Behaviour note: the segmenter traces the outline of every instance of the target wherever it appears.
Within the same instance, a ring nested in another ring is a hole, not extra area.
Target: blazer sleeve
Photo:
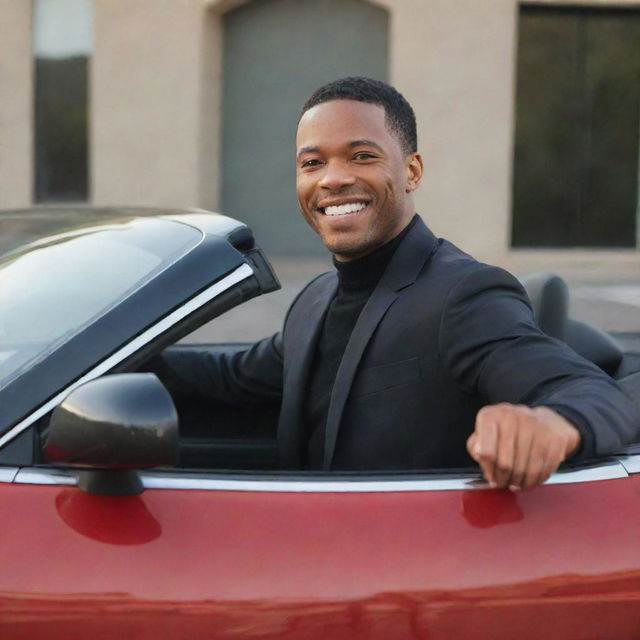
[[[542,333],[535,323],[529,301],[522,287],[515,277],[500,268],[483,265],[464,276],[453,286],[443,307],[439,335],[440,356],[445,367],[464,390],[477,395],[488,404],[507,402],[532,406],[547,406],[555,410],[575,425],[581,433],[582,443],[576,457],[583,459],[612,453],[638,438],[640,427],[640,403],[631,397],[611,378],[597,367],[579,356],[566,345]]]
[[[277,333],[272,336],[259,341],[248,347],[229,349],[179,350],[167,350],[150,363],[150,368],[160,379],[175,398],[201,400],[229,406],[252,405],[265,405],[279,403],[282,395],[283,364],[282,341],[281,333]]]
[[[194,350],[169,349],[151,360],[146,368],[156,374],[174,397],[231,406],[254,406],[280,404],[282,398],[284,374],[284,337],[292,311],[305,294],[314,284],[331,274],[321,274],[306,285],[293,301],[287,312],[282,331],[248,346],[243,346],[236,349],[211,347],[210,349]]]

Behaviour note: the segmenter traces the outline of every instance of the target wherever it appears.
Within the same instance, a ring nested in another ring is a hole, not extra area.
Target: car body
[[[282,472],[275,469],[274,411],[258,407],[243,412],[221,407],[178,407],[181,420],[198,429],[181,428],[178,444],[170,405],[155,425],[147,413],[137,419],[128,404],[113,418],[118,394],[98,408],[86,390],[111,379],[126,389],[136,381],[153,386],[149,412],[166,401],[144,372],[147,360],[164,349],[209,349],[210,345],[172,345],[186,334],[237,304],[278,287],[277,280],[246,226],[229,218],[201,211],[47,208],[0,213],[0,503],[3,525],[0,531],[0,637],[10,639],[66,638],[255,638],[431,638],[638,638],[640,633],[640,452],[633,447],[617,456],[559,471],[542,487],[518,493],[487,488],[476,470],[363,473]],[[141,483],[139,490],[92,489],[82,482],[106,470],[109,478],[131,472]],[[142,460],[149,447],[134,440],[154,436],[165,454]],[[182,463],[176,468],[167,466],[178,445]],[[112,452],[100,448],[107,441],[115,443]]]

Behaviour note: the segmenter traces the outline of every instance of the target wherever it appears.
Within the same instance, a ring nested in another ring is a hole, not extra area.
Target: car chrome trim
[[[205,304],[236,284],[254,275],[253,269],[245,263],[217,282],[189,300],[183,305],[166,316],[153,326],[146,330],[91,370],[48,401],[0,437],[0,448],[20,434],[34,422],[51,410],[68,395],[71,391],[85,383],[104,374],[138,350],[150,341]]]
[[[182,475],[171,475],[154,472],[145,472],[140,474],[145,488],[188,489],[254,491],[287,492],[393,492],[463,490],[489,488],[480,475],[462,477],[458,476],[426,479],[391,479],[366,477],[349,479],[297,479],[275,480],[270,478],[246,480],[231,477],[225,478],[211,478]],[[618,462],[609,462],[604,465],[593,468],[561,471],[553,475],[545,484],[549,485],[587,482],[628,477],[625,470]]]
[[[15,483],[22,484],[52,485],[73,486],[77,485],[77,477],[75,473],[69,469],[41,468],[23,468],[18,470],[14,480]]]
[[[599,463],[598,465],[580,469],[564,469],[557,472],[550,477],[545,484],[550,485],[559,484],[589,482],[603,480],[623,478],[628,477],[628,474],[623,466],[617,460],[610,460],[608,461]]]
[[[19,468],[15,467],[0,467],[0,482],[7,483],[12,483],[19,472]]]
[[[388,480],[382,479],[324,480],[279,480],[267,479],[247,480],[228,478],[178,477],[143,472],[141,476],[145,489],[184,489],[230,491],[279,492],[348,493],[438,491],[447,490],[465,490],[489,487],[479,476],[462,478],[458,477],[423,480]]]
[[[404,492],[488,489],[488,485],[477,475],[459,476],[419,479],[412,478],[402,479],[396,475],[391,479],[369,476],[334,479],[276,478],[272,475],[247,479],[231,474],[221,477],[216,477],[180,471],[140,471],[140,477],[146,489],[164,489],[269,492],[351,493]],[[588,482],[629,477],[624,467],[616,461],[608,461],[596,467],[564,470],[553,475],[545,484],[550,485]],[[47,468],[22,468],[14,479],[15,483],[66,485],[77,485],[76,473],[68,469]]]
[[[629,475],[640,473],[640,455],[631,455],[621,456],[617,458],[619,462],[625,469]]]

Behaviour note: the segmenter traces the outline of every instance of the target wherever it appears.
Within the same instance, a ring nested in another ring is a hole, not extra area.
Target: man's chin
[[[340,240],[330,239],[325,240],[323,237],[323,242],[325,246],[335,257],[339,261],[350,261],[361,257],[373,251],[375,247],[369,245],[371,243],[355,240],[348,241],[345,239]]]

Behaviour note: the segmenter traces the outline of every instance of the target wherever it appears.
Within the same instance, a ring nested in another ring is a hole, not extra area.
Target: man
[[[417,469],[467,466],[472,456],[492,486],[518,489],[542,483],[570,456],[590,457],[614,451],[632,439],[640,422],[639,408],[609,377],[562,345],[541,334],[533,322],[530,306],[519,283],[505,271],[479,263],[446,241],[437,240],[415,213],[413,195],[423,175],[423,162],[417,150],[415,117],[407,101],[391,86],[366,78],[345,78],[318,89],[304,105],[297,129],[296,170],[297,194],[303,216],[333,254],[336,271],[312,280],[290,307],[282,332],[232,356],[211,353],[188,366],[172,367],[180,380],[224,401],[282,400],[278,437],[283,467],[315,469]]]

